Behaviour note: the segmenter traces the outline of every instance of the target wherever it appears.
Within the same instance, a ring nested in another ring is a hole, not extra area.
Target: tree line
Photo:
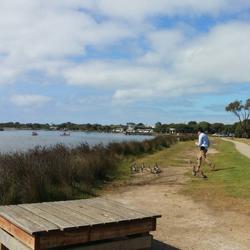
[[[244,104],[242,101],[235,101],[230,103],[225,107],[225,111],[230,112],[238,118],[238,122],[233,124],[215,123],[210,123],[206,121],[199,122],[193,121],[186,123],[177,123],[163,124],[160,122],[155,123],[153,127],[154,132],[159,134],[170,133],[174,128],[175,133],[196,133],[197,129],[201,128],[211,134],[218,134],[227,136],[232,135],[232,136],[250,138],[250,99],[247,99]],[[151,126],[149,126],[142,123],[128,123],[125,125],[121,124],[115,125],[116,124],[107,125],[97,124],[99,123],[92,124],[88,123],[84,124],[78,124],[70,122],[63,123],[59,124],[50,124],[30,123],[9,122],[5,123],[0,123],[0,130],[7,128],[20,129],[41,130],[39,129],[48,130],[65,130],[78,131],[101,132],[114,132],[118,128],[125,131],[129,126],[131,126],[136,129],[141,128],[147,128]]]
[[[128,125],[117,124],[119,125],[112,125],[90,124],[91,123],[83,124],[77,124],[69,122],[65,123],[57,124],[51,124],[29,123],[10,122],[6,123],[0,123],[0,128],[5,129],[20,129],[41,130],[39,129],[48,130],[69,130],[73,131],[106,132],[113,132],[117,128],[122,128],[126,129]],[[170,133],[170,129],[174,128],[176,133],[195,133],[200,126],[205,131],[209,133],[221,133],[227,135],[234,133],[240,130],[239,127],[239,123],[235,123],[230,125],[221,123],[210,123],[205,121],[199,122],[191,121],[187,123],[175,123],[165,124],[158,122],[153,126],[154,132],[162,134],[166,133]],[[133,123],[135,128],[140,128],[147,127],[149,126],[142,123]]]

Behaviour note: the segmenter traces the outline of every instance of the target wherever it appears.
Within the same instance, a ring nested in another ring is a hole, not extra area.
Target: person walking
[[[200,128],[198,130],[198,141],[196,144],[199,148],[199,152],[197,156],[197,167],[195,166],[194,165],[192,173],[195,177],[198,173],[199,174],[204,178],[208,178],[207,177],[204,173],[201,168],[202,162],[206,162],[213,171],[215,167],[215,165],[214,164],[210,162],[211,161],[207,159],[207,154],[210,143],[209,139],[207,135],[203,130],[204,129]]]

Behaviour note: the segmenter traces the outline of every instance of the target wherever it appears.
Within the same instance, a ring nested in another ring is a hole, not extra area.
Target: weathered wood
[[[6,231],[10,234],[14,236],[14,237],[18,239],[26,245],[32,249],[36,248],[35,247],[35,237],[34,237],[12,223],[5,219],[6,218],[0,217],[0,228],[4,229]]]
[[[161,216],[161,215],[150,212],[143,209],[134,208],[134,207],[130,205],[130,206],[124,204],[116,201],[105,198],[96,198],[98,199],[102,199],[100,200],[105,201],[109,204],[121,209],[123,209],[127,211],[130,211],[131,213],[138,214],[138,212],[141,217],[149,217],[160,218]]]
[[[2,249],[7,248],[7,249],[20,250],[31,250],[31,248],[29,248],[18,240],[16,239],[12,236],[6,232],[4,230],[0,229],[0,242],[4,245]]]
[[[106,215],[99,210],[88,206],[88,205],[83,204],[79,204],[76,202],[70,202],[63,204],[68,207],[69,207],[75,211],[84,215],[85,216],[89,215],[88,216],[93,219],[93,221],[92,225],[99,224],[101,224],[113,222],[117,221],[113,218],[107,215]],[[96,221],[98,222],[93,222]]]
[[[144,236],[140,236],[132,238],[126,238],[109,242],[97,242],[89,245],[85,245],[72,247],[67,247],[63,249],[65,250],[114,250],[132,250],[149,249],[151,248],[152,240],[152,236],[150,235],[146,235]]]
[[[125,219],[125,218],[111,212],[107,210],[104,210],[98,206],[94,206],[90,204],[90,206],[86,201],[85,203],[78,200],[68,204],[68,206],[69,206],[78,210],[79,211],[85,212],[85,214],[88,214],[95,218],[97,218],[100,222],[101,223],[117,222]]]
[[[72,212],[70,213],[77,214],[83,218],[85,219],[83,220],[88,220],[90,226],[98,224],[102,224],[103,222],[103,220],[97,218],[96,214],[92,214],[92,213],[85,209],[74,206],[68,202],[59,202],[59,206],[63,209],[69,209],[67,210]]]
[[[119,223],[115,223],[99,225],[70,231],[43,233],[40,236],[40,246],[42,249],[45,248],[71,245],[102,240],[112,239],[126,236],[131,235],[147,233],[155,230],[155,218],[149,218],[147,219],[128,221]]]
[[[71,209],[71,207],[64,206],[64,203],[66,202],[51,202],[53,203],[48,203],[48,205],[53,206],[61,211],[71,218],[75,218],[73,219],[76,220],[82,225],[80,226],[87,226],[98,223],[98,220],[91,218],[85,214],[82,214]]]
[[[63,230],[67,228],[74,228],[75,226],[75,225],[59,217],[57,213],[52,213],[46,209],[44,209],[44,207],[43,203],[39,203],[35,204],[26,204],[22,206],[24,207],[31,212],[34,213],[42,218],[44,218],[52,222],[57,225],[60,229],[61,230]],[[38,232],[32,232],[34,233],[38,233],[42,231],[36,231]]]
[[[0,215],[24,230],[25,231],[31,234],[35,234],[40,232],[56,230],[64,230],[76,227],[81,227],[109,223],[115,223],[119,222],[152,217],[156,218],[160,216],[143,211],[132,209],[122,204],[105,199],[99,198],[94,199],[80,200],[60,202],[41,203],[33,204],[26,204],[15,206],[6,206],[0,207]]]
[[[29,210],[26,209],[25,206],[19,205],[15,206],[11,206],[12,210],[19,214],[21,214],[23,218],[31,221],[39,225],[45,229],[46,231],[57,230],[60,228],[55,224],[54,223],[49,221],[45,218],[43,218]]]
[[[156,229],[156,219],[161,216],[149,212],[132,208],[127,205],[101,198],[69,201],[51,202],[5,206],[0,207],[0,228],[18,242],[22,242],[25,247],[29,249],[36,250],[48,249],[54,247],[70,246],[78,244],[82,244],[105,240],[109,241],[117,238],[140,234],[146,234]]]
[[[99,199],[97,198],[92,201],[93,200],[86,200],[86,204],[87,204],[90,206],[96,207],[100,209],[105,211],[109,211],[116,215],[120,216],[120,220],[128,220],[137,219],[141,218],[148,217],[141,213],[127,208],[124,206],[117,206],[117,204],[113,204],[108,201],[109,200],[103,199]]]
[[[31,234],[33,234],[33,232],[35,232],[40,231],[38,232],[46,231],[46,228],[36,223],[25,217],[23,217],[23,215],[17,212],[12,210],[12,208],[7,206],[2,206],[4,207],[0,207],[0,216],[10,221],[10,222],[14,222],[15,226],[16,225],[25,231]]]

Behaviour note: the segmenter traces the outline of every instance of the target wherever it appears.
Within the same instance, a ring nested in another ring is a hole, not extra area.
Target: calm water
[[[111,142],[132,141],[130,140],[142,141],[153,137],[149,136],[131,136],[121,134],[101,133],[76,132],[70,132],[70,136],[61,136],[62,132],[56,131],[37,131],[39,136],[32,136],[32,131],[22,130],[24,131],[0,131],[0,152],[4,153],[9,152],[21,151],[25,151],[39,145],[44,146],[51,146],[56,144],[61,143],[65,145],[73,147],[85,142],[92,146],[98,144],[102,143],[105,145]]]

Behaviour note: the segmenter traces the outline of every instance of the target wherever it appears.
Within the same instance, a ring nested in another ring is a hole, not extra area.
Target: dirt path
[[[242,154],[249,158],[250,158],[250,145],[246,144],[247,143],[240,142],[233,140],[225,138],[222,139],[226,141],[233,142],[235,145],[237,150]]]
[[[105,192],[105,196],[123,203],[131,205],[157,213],[161,214],[162,218],[158,220],[157,230],[154,234],[155,239],[152,249],[156,250],[165,249],[189,249],[210,250],[217,249],[221,250],[240,249],[238,250],[250,249],[250,216],[226,211],[222,212],[214,211],[202,203],[196,203],[190,197],[180,194],[180,190],[190,178],[184,174],[191,168],[183,167],[170,167],[164,169],[163,173],[158,177],[151,178],[152,174],[137,174],[134,183],[129,186],[115,188],[115,191],[109,191]],[[146,179],[149,184],[144,185]]]

